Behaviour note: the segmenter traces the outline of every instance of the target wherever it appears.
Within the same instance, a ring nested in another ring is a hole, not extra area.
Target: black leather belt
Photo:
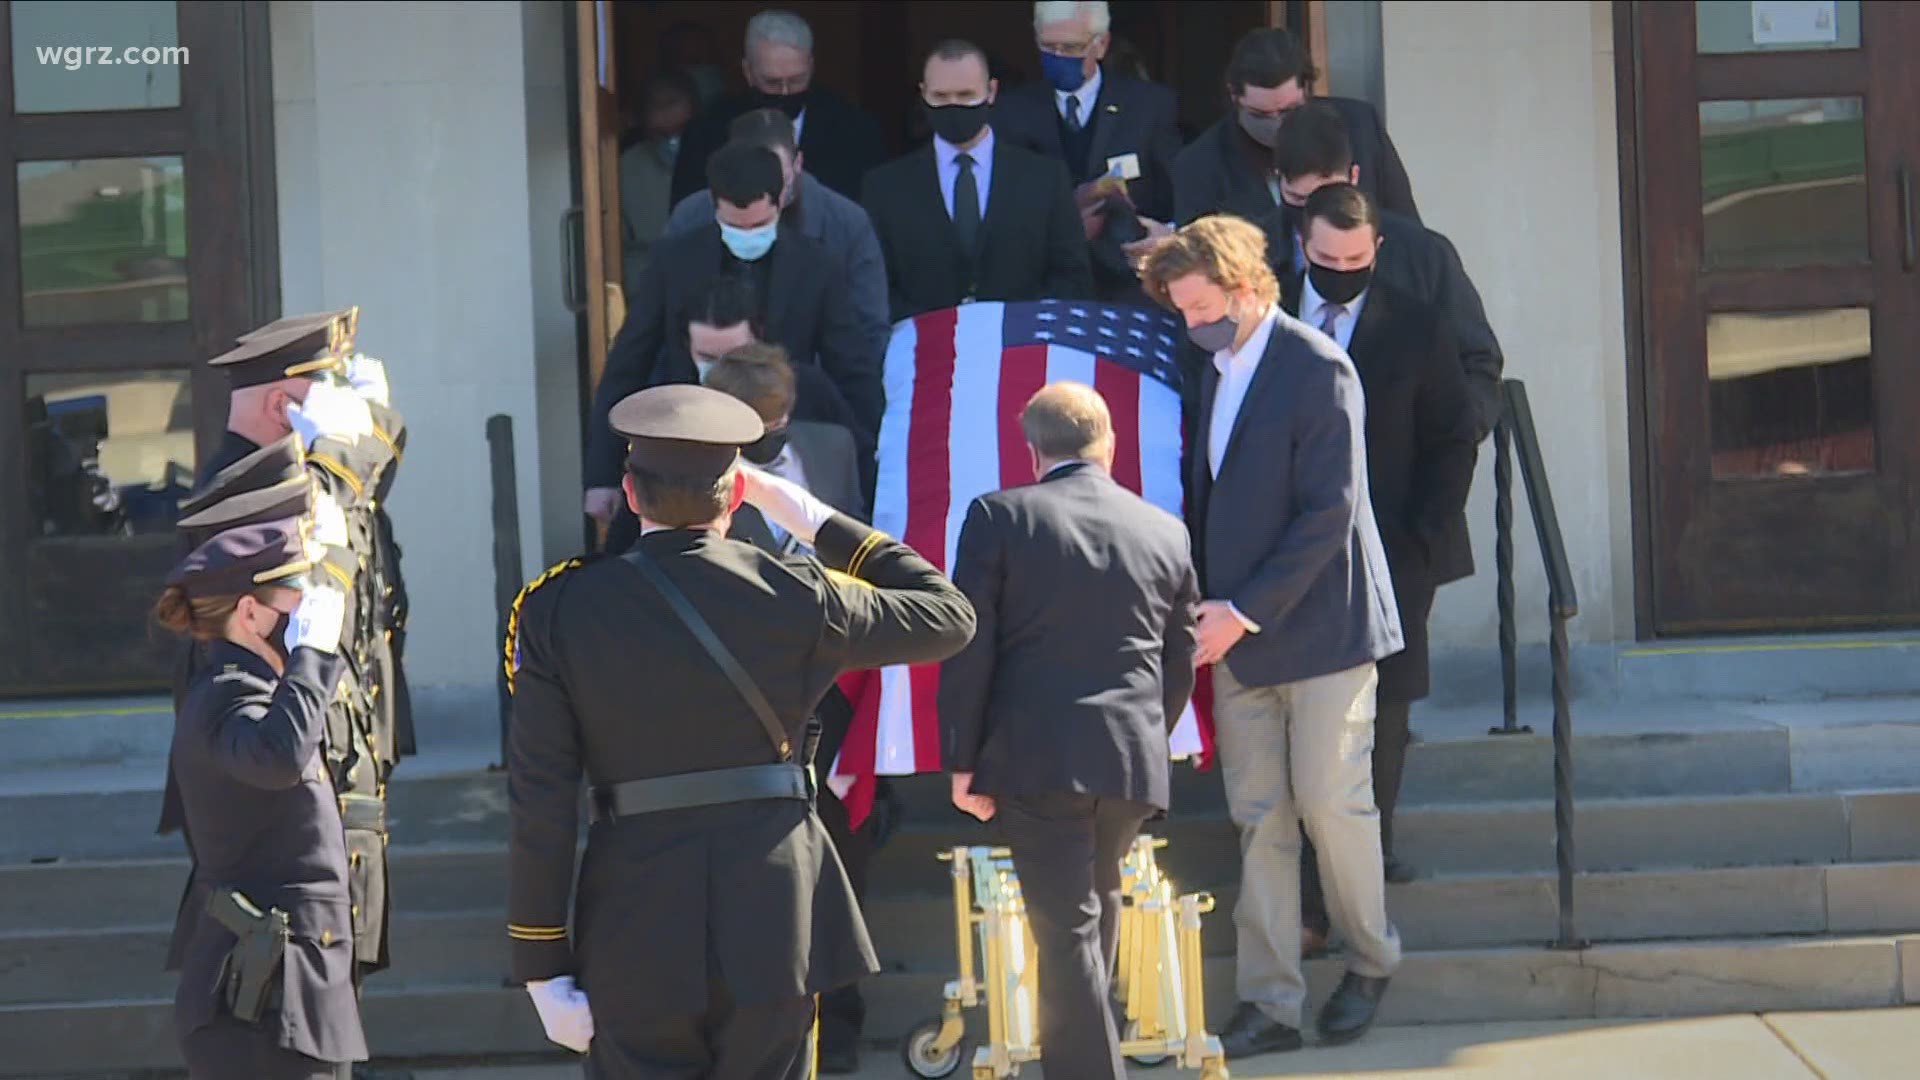
[[[590,796],[593,822],[598,822],[677,809],[765,800],[812,801],[813,788],[809,770],[794,764],[783,763],[687,773],[593,787]]]

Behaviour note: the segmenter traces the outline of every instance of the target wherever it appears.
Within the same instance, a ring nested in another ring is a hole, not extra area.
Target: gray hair
[[[1109,32],[1111,21],[1109,6],[1105,0],[1038,0],[1034,5],[1034,24],[1037,29],[1056,23],[1074,20],[1083,14],[1088,16],[1092,33],[1096,35]]]
[[[813,35],[809,25],[802,17],[792,12],[780,10],[767,10],[754,15],[747,24],[744,49],[750,53],[756,44],[791,47],[811,56],[813,50]]]

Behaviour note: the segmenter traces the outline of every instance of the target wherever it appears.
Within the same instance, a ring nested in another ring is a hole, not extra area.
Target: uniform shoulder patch
[[[519,625],[522,606],[526,599],[535,592],[568,572],[586,564],[590,557],[574,557],[554,565],[532,579],[517,594],[510,607],[503,651],[504,666],[509,693],[514,693],[516,677],[521,661],[519,637]]]

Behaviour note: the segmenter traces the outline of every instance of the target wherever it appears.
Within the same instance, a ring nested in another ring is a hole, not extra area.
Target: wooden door
[[[149,689],[164,686],[176,645],[150,626],[147,613],[177,552],[173,524],[198,462],[225,425],[225,385],[205,364],[271,304],[276,269],[270,196],[263,208],[251,192],[271,180],[263,5],[135,0],[123,3],[19,0],[0,4],[0,695]]]
[[[589,399],[603,372],[609,345],[624,318],[622,243],[619,173],[620,112],[617,99],[612,13],[610,0],[574,0],[578,47],[577,91],[580,122],[581,254],[583,287],[579,299],[585,304],[588,329]]]
[[[1652,629],[1658,633],[1866,627],[1920,623],[1920,277],[1916,273],[1913,171],[1920,166],[1920,4],[1855,3],[1637,3],[1633,18],[1645,375],[1644,389]]]

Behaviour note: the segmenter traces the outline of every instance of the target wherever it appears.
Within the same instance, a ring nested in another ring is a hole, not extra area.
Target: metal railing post
[[[1518,724],[1517,659],[1517,621],[1515,609],[1514,558],[1512,534],[1513,516],[1512,406],[1504,382],[1502,388],[1502,415],[1493,432],[1494,441],[1496,598],[1503,700],[1503,721],[1501,726],[1490,729],[1490,735],[1531,734],[1531,727]]]

